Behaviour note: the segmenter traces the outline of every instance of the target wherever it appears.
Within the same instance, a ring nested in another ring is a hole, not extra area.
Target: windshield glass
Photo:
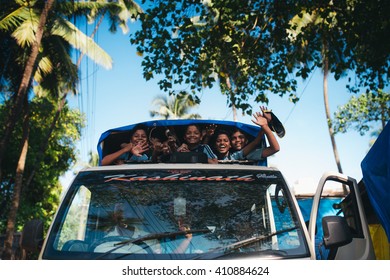
[[[43,257],[59,259],[93,259],[97,258],[120,259],[205,259],[249,257],[284,258],[308,257],[308,248],[296,212],[292,206],[290,195],[280,173],[272,170],[192,170],[188,169],[166,170],[147,170],[101,171],[82,172],[76,179],[64,200],[52,228]]]

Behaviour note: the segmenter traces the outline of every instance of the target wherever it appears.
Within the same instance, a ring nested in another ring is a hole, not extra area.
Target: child
[[[264,131],[265,127],[268,123],[266,118],[257,113],[254,116],[255,119],[251,121],[262,127],[257,136],[253,141],[248,144],[246,143],[248,142],[246,137],[241,131],[237,129],[233,134],[235,141],[235,151],[231,152],[232,145],[232,141],[230,140],[229,135],[226,131],[221,131],[217,132],[214,146],[217,152],[218,160],[242,160],[247,159],[247,156],[252,153],[261,142],[262,136],[264,135]],[[262,150],[258,156],[258,160],[262,158]]]
[[[269,143],[269,146],[261,149],[257,149],[251,147],[250,151],[245,155],[246,159],[255,160],[260,160],[274,154],[280,150],[279,144],[271,129],[268,124],[267,118],[261,116],[261,113],[257,112],[254,116],[256,118],[252,122],[262,127],[262,129],[256,139],[260,137],[260,139],[264,133]],[[232,149],[236,152],[241,151],[245,152],[244,148],[247,148],[247,145],[251,145],[252,143],[248,144],[248,140],[245,135],[238,129],[232,133],[231,138],[231,143]]]
[[[102,165],[118,164],[122,164],[128,161],[138,162],[145,161],[149,160],[149,155],[145,153],[149,150],[149,147],[147,133],[147,128],[142,126],[136,126],[133,130],[130,138],[130,142],[121,144],[121,149],[113,153],[107,155],[102,159],[101,164]]]
[[[184,138],[185,143],[180,146],[177,150],[179,152],[197,152],[204,153],[207,155],[208,159],[208,163],[218,163],[218,161],[217,157],[213,152],[210,147],[206,144],[202,144],[202,131],[197,125],[193,124],[187,126],[185,133]]]
[[[176,152],[178,147],[177,146],[176,141],[177,143],[175,136],[168,136],[168,138],[164,141],[162,141],[158,139],[154,139],[152,143],[153,147],[152,160],[152,162],[169,162],[171,154],[174,152]]]

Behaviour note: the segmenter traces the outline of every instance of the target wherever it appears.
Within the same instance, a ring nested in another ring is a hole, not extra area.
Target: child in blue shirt
[[[211,148],[206,144],[202,144],[202,131],[198,126],[194,124],[191,124],[187,126],[184,136],[184,139],[185,143],[180,146],[177,150],[179,152],[199,152],[204,153],[207,155],[208,159],[208,163],[218,163],[218,161],[217,157],[213,152]]]

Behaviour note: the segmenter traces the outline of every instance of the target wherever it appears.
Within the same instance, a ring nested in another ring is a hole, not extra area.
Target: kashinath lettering
[[[255,180],[253,175],[249,175],[239,176],[235,175],[227,176],[194,176],[190,175],[176,174],[165,176],[146,176],[142,175],[142,176],[136,174],[126,175],[121,174],[117,176],[109,176],[104,182],[119,181],[131,182],[138,181],[236,181],[249,182]]]

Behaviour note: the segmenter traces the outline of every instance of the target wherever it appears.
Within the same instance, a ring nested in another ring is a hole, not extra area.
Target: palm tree
[[[65,18],[73,13],[84,11],[84,14],[99,14],[100,10],[107,11],[118,11],[116,3],[101,1],[93,3],[80,2],[70,4],[66,2],[56,3],[55,10],[52,14],[51,12],[56,0],[48,0],[42,8],[38,2],[31,3],[33,6],[27,7],[18,1],[8,7],[9,14],[2,14],[0,22],[0,28],[9,32],[23,51],[29,56],[25,65],[23,77],[12,106],[0,144],[0,170],[8,141],[22,108],[22,100],[26,101],[23,107],[24,128],[21,152],[16,172],[13,200],[7,224],[7,234],[3,259],[12,258],[12,245],[13,235],[23,179],[24,169],[28,148],[28,107],[27,94],[31,91],[32,77],[39,85],[39,92],[49,91],[49,94],[59,97],[61,92],[75,91],[78,74],[77,69],[71,61],[70,46],[76,48],[107,68],[111,68],[111,58],[97,45]],[[51,58],[58,58],[57,63],[52,63]],[[2,79],[8,79],[8,75],[2,75]],[[121,0],[121,4],[129,2]],[[59,79],[52,80],[53,76]],[[45,146],[40,149],[44,152]],[[49,35],[44,37],[44,32]],[[61,100],[65,101],[64,95]],[[31,51],[28,49],[31,44]],[[2,74],[7,73],[3,70]],[[53,49],[55,45],[59,46]]]
[[[44,29],[49,12],[55,0],[48,0],[45,4],[44,8],[41,14],[36,34],[36,38],[32,46],[30,55],[27,61],[20,86],[17,93],[14,105],[9,116],[9,120],[6,124],[5,134],[4,137],[0,143],[0,168],[2,163],[2,158],[5,152],[5,147],[14,127],[22,105],[23,100],[27,102],[27,96],[28,88],[30,87],[31,79],[41,43]],[[15,226],[16,216],[19,205],[23,173],[24,171],[25,160],[28,148],[28,111],[26,111],[23,123],[23,138],[22,136],[23,146],[16,171],[14,192],[11,209],[8,217],[6,238],[2,259],[12,259],[12,249],[13,237]]]
[[[193,114],[189,113],[189,110],[197,106],[196,102],[192,100],[191,96],[187,93],[183,92],[177,95],[171,96],[164,95],[160,95],[154,98],[152,102],[153,106],[157,107],[157,110],[150,110],[150,117],[161,117],[164,119],[199,119],[202,117],[198,114]]]
[[[32,78],[42,86],[44,77],[51,73],[56,72],[66,76],[57,75],[63,81],[62,88],[68,91],[75,91],[77,76],[77,70],[73,66],[70,55],[70,49],[69,45],[87,54],[99,63],[109,69],[112,64],[111,58],[95,43],[78,29],[69,21],[65,19],[76,6],[67,6],[65,2],[57,3],[56,10],[60,15],[53,13],[49,18],[48,15],[52,6],[55,1],[51,0],[46,2],[43,9],[37,2],[28,2],[35,6],[25,6],[22,2],[16,1],[7,6],[8,10],[3,10],[0,21],[0,28],[7,34],[9,34],[8,39],[14,47],[20,48],[15,52],[15,56],[8,60],[8,64],[3,68],[12,68],[19,67],[23,74],[19,85],[15,82],[15,78],[11,76],[12,72],[4,71],[1,78],[6,81],[10,81],[14,88],[16,93],[12,98],[13,104],[10,109],[10,113],[8,119],[5,123],[5,128],[0,143],[0,171],[2,165],[6,148],[10,135],[21,112],[22,103],[25,95],[31,90],[32,82]],[[81,3],[73,3],[81,10],[87,12],[91,10],[91,4]],[[44,30],[50,35],[51,40],[43,36]],[[51,60],[55,57],[57,61]],[[28,56],[28,60],[23,58]],[[102,7],[101,3],[97,6]],[[51,85],[50,89],[55,88]],[[38,50],[42,47],[42,51]]]
[[[332,122],[329,104],[328,91],[329,60],[328,54],[329,54],[328,42],[329,38],[322,38],[321,41],[322,68],[323,72],[323,94],[325,111],[328,130],[331,141],[334,156],[337,167],[339,172],[343,173],[340,159],[338,151],[334,134],[335,134],[332,126]],[[292,28],[288,31],[291,41],[296,41],[297,37],[301,34],[303,29],[307,27],[329,28],[332,23],[328,19],[328,21],[321,17],[320,13],[314,10],[310,13],[303,11],[301,15],[295,16],[291,21]],[[301,42],[304,46],[308,43]],[[318,37],[318,34],[314,35]]]
[[[103,20],[107,14],[110,21],[110,31],[115,32],[117,28],[117,25],[122,29],[123,33],[127,33],[129,30],[127,23],[130,20],[138,14],[143,12],[138,4],[131,0],[119,0],[117,3],[119,9],[106,9],[106,12],[101,12],[97,9],[93,9],[91,12],[92,15],[96,14],[100,14],[100,17],[97,21],[97,23],[91,35],[87,40],[93,40]],[[61,112],[66,103],[66,99],[69,92],[68,90],[59,90],[63,94],[59,98],[58,108],[52,123],[48,130],[39,150],[40,156],[37,158],[42,158],[46,149],[48,142],[57,122],[58,122],[61,114]],[[31,171],[26,183],[27,188],[29,186],[32,180],[35,175],[37,168]],[[77,61],[76,66],[78,68],[80,67],[82,59],[86,53],[86,52],[82,51]],[[104,0],[100,0],[97,2],[105,3],[111,1]],[[55,91],[57,89],[50,89],[49,92]],[[87,55],[90,51],[92,50],[87,50]]]
[[[324,72],[323,79],[323,93],[325,110],[326,118],[328,126],[328,130],[331,141],[331,142],[333,149],[334,156],[338,170],[338,172],[343,173],[339,155],[336,143],[334,130],[333,129],[332,121],[329,104],[328,91],[328,85],[329,63],[329,59],[326,53],[327,53],[327,44],[328,43],[324,42],[323,53],[323,74]]]

